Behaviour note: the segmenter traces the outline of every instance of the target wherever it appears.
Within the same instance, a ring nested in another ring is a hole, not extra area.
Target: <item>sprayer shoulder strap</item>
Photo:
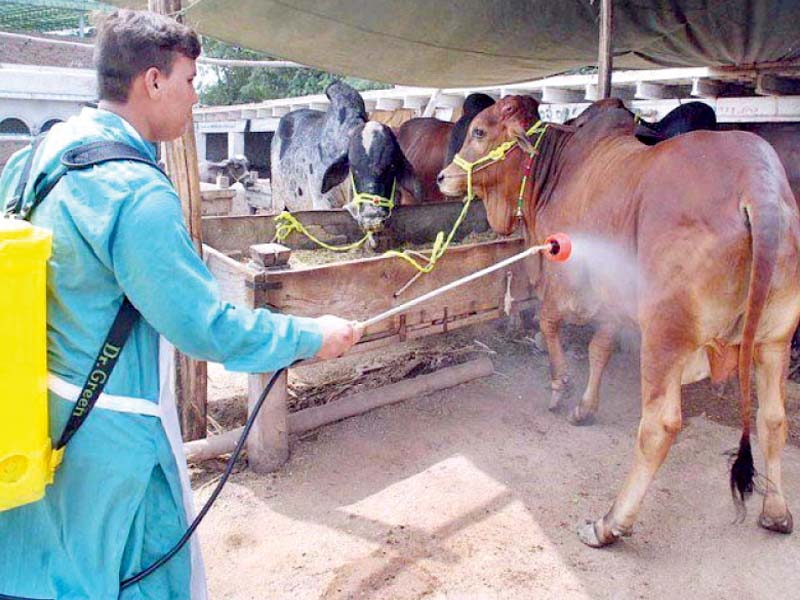
[[[49,183],[40,189],[34,188],[34,200],[29,208],[23,210],[23,199],[34,156],[43,136],[40,136],[33,144],[29,155],[23,169],[20,180],[9,208],[12,214],[24,219],[29,219],[32,212],[46,197],[64,175],[70,171],[88,168],[95,165],[111,161],[132,161],[145,163],[157,169],[163,174],[163,170],[153,161],[135,148],[125,143],[113,141],[98,141],[85,144],[69,149],[62,154],[61,161],[62,169]],[[124,345],[128,338],[139,315],[137,310],[125,296],[122,303],[77,400],[68,421],[56,446],[56,450],[63,448],[81,426],[97,402],[115,366]],[[37,178],[36,187],[42,180]]]
[[[150,165],[166,176],[161,167],[148,157],[143,155],[139,150],[123,142],[103,140],[80,145],[66,150],[61,157],[61,170],[46,185],[40,186],[44,178],[40,175],[34,183],[34,199],[30,207],[22,209],[21,198],[18,202],[20,207],[19,215],[23,218],[28,219],[32,211],[42,202],[64,175],[71,171],[80,170],[111,161],[128,161],[139,162]],[[36,149],[34,145],[28,158],[28,162],[32,161]],[[26,163],[26,171],[22,172],[26,180],[30,167]],[[24,196],[24,186],[19,196]],[[41,140],[37,139],[36,144]]]
[[[5,210],[8,215],[15,216],[20,216],[22,212],[22,208],[24,200],[24,195],[27,185],[34,157],[38,148],[45,136],[42,134],[35,138],[31,145],[28,155],[25,161],[13,196],[10,202],[5,206]]]
[[[55,447],[56,451],[64,447],[81,426],[97,402],[116,364],[122,349],[128,338],[139,315],[138,311],[130,302],[127,297],[123,297],[122,303],[111,327],[93,365],[90,373],[82,389],[67,423]]]

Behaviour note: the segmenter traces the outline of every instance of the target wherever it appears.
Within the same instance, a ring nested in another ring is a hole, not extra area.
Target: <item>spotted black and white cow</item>
[[[328,168],[346,154],[353,129],[366,122],[367,116],[363,100],[357,91],[343,82],[334,82],[325,91],[330,103],[326,112],[310,109],[298,109],[290,112],[281,118],[271,146],[271,180],[273,200],[276,206],[282,206],[291,211],[342,208],[347,198],[337,190],[322,190],[323,177]]]
[[[291,211],[347,208],[365,230],[378,230],[392,211],[379,198],[392,200],[392,186],[396,185],[419,190],[419,185],[390,128],[377,122],[368,122],[363,99],[357,91],[343,82],[335,82],[325,90],[331,104],[325,112],[308,109],[295,110],[281,118],[273,141],[271,153],[273,202]],[[354,186],[357,193],[376,196],[376,202],[352,202]],[[399,188],[395,193],[399,199]]]
[[[357,127],[351,135],[347,151],[328,167],[323,177],[322,191],[326,192],[341,184],[349,186],[349,201],[345,206],[365,231],[376,231],[382,229],[391,214],[392,206],[400,203],[401,189],[421,198],[422,188],[413,168],[401,149],[395,134],[390,127],[375,121],[370,121]]]

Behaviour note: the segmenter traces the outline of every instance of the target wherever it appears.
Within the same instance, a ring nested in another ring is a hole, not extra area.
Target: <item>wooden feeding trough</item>
[[[399,296],[394,296],[417,272],[409,263],[396,257],[382,255],[321,265],[287,266],[289,250],[265,246],[274,239],[275,225],[271,216],[236,216],[203,218],[204,258],[219,282],[224,298],[233,303],[253,308],[264,308],[301,316],[335,315],[361,321],[522,251],[524,247],[522,238],[512,237],[483,242],[451,246],[431,273],[423,275]],[[495,319],[532,305],[533,292],[521,262],[507,267],[368,328],[353,352],[371,351],[387,345]],[[288,434],[293,432],[288,423],[285,373],[267,399],[248,440],[248,453],[251,464],[256,471],[269,471],[280,467],[288,457]],[[431,242],[438,231],[449,231],[461,208],[460,202],[397,208],[390,224],[395,244]],[[314,235],[330,243],[348,243],[364,235],[345,211],[311,211],[294,214]],[[482,203],[474,202],[454,241],[488,229]],[[253,406],[269,378],[268,374],[256,374],[249,377],[249,407]],[[294,234],[284,244],[293,248],[311,248],[309,241]]]
[[[201,181],[202,216],[216,216],[229,215],[231,212],[236,192],[234,189],[226,188],[221,188],[215,185],[203,183]]]

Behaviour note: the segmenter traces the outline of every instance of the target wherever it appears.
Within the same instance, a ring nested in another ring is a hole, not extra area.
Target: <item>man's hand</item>
[[[358,342],[361,336],[362,330],[356,326],[355,322],[345,320],[335,316],[329,315],[325,315],[316,319],[320,326],[323,338],[322,346],[316,356],[317,358],[326,359],[339,357],[349,350],[352,346]]]

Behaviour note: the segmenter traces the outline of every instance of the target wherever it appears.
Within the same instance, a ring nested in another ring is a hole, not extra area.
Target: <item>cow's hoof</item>
[[[595,414],[592,412],[583,413],[580,406],[576,406],[573,411],[570,412],[568,419],[570,423],[575,426],[587,426],[594,425],[596,421]]]
[[[779,533],[788,534],[792,533],[793,529],[793,517],[787,508],[786,514],[780,518],[771,517],[763,513],[759,516],[758,523],[762,528]]]
[[[586,520],[581,524],[579,525],[576,532],[581,542],[593,548],[601,548],[607,546],[616,542],[619,536],[612,535],[608,536],[599,535],[597,529],[595,521]]]
[[[556,412],[562,407],[563,403],[571,397],[572,393],[572,387],[570,384],[569,380],[564,380],[558,388],[552,387],[551,399],[548,408],[551,412]]]

